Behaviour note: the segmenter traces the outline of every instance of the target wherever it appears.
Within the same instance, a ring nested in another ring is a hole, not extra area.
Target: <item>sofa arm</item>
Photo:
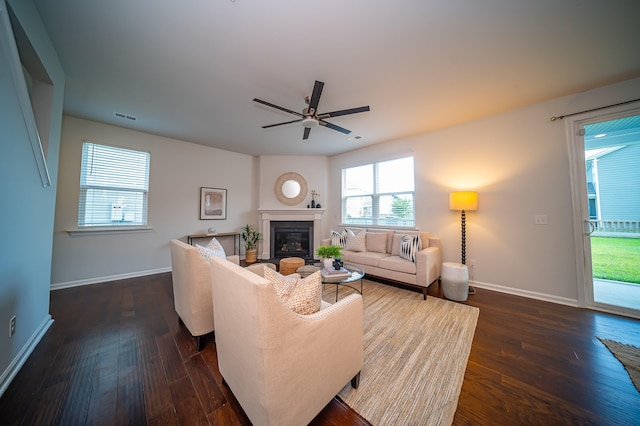
[[[439,247],[428,247],[417,253],[416,260],[416,284],[427,287],[441,276],[441,267],[442,263],[441,256],[441,251]]]
[[[229,255],[231,256],[226,256],[226,259],[231,262],[237,265],[239,265],[240,259],[239,255]]]

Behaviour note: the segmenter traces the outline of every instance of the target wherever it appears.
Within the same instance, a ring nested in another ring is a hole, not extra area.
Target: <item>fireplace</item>
[[[270,221],[270,233],[271,237],[270,242],[270,259],[279,259],[289,257],[299,257],[308,260],[313,259],[314,235],[314,221]]]

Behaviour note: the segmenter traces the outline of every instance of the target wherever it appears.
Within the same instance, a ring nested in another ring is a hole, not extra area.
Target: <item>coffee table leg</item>
[[[336,303],[338,300],[339,284],[336,284]]]

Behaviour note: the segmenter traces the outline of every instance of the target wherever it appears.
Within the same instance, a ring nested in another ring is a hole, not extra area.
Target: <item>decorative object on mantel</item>
[[[200,220],[215,220],[226,219],[227,189],[201,187],[200,202]]]
[[[321,208],[321,206],[318,202],[316,205],[316,208]]]
[[[311,192],[312,199],[311,202],[311,208],[316,208],[316,204],[315,197],[320,195],[319,194],[315,189],[312,189]]]
[[[210,234],[216,234],[216,229],[213,227],[209,227],[207,231],[209,235]]]
[[[321,246],[316,250],[316,254],[322,258],[324,266],[328,270],[334,268],[334,260],[339,259],[341,255],[341,247],[336,245],[330,245],[328,246]],[[340,267],[337,268],[339,271]]]
[[[257,243],[262,235],[251,225],[247,224],[241,229],[241,236],[245,243],[246,252],[245,259],[246,263],[255,263],[257,260]]]
[[[300,204],[306,197],[308,188],[306,180],[300,174],[293,172],[289,172],[281,175],[276,181],[274,189],[277,199],[282,203],[289,206],[294,206]]]

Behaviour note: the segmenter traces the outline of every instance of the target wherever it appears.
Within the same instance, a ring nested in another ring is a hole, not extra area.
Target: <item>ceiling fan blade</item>
[[[368,106],[363,106],[361,107],[348,109],[335,111],[326,113],[318,114],[318,118],[322,119],[340,116],[358,113],[370,111],[370,107]]]
[[[298,119],[296,120],[295,120],[284,122],[268,125],[262,126],[263,129],[279,126],[289,124],[298,122],[302,121],[302,119]]]
[[[324,83],[316,80],[314,86],[313,92],[311,96],[308,108],[308,111],[313,114],[317,114],[317,109],[322,92]]]
[[[344,128],[328,122],[321,120],[319,120],[319,124],[321,125],[337,131],[341,132],[345,134],[349,134],[352,132],[349,130]]]
[[[307,140],[309,136],[311,129],[306,127],[304,129],[303,140]]]
[[[302,114],[283,107],[278,106],[268,102],[261,100],[257,98],[254,98],[253,101],[285,112],[301,117],[303,117],[303,115]]]

